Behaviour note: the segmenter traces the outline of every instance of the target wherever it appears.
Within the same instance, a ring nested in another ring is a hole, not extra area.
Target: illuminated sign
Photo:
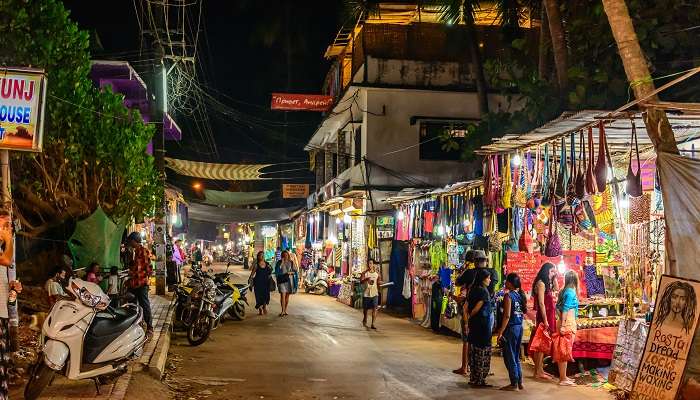
[[[46,79],[42,70],[12,68],[0,69],[0,149],[29,151],[40,152],[42,147],[43,120],[46,92]]]

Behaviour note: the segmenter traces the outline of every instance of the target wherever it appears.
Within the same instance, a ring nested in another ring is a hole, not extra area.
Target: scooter
[[[143,318],[141,308],[134,304],[127,304],[116,309],[109,307],[110,299],[97,284],[77,279],[70,279],[67,291],[75,298],[71,300],[60,300],[53,306],[42,327],[43,348],[36,363],[30,368],[30,376],[24,391],[25,399],[32,400],[38,398],[44,389],[53,379],[55,374],[59,373],[72,380],[94,379],[99,394],[98,377],[116,372],[125,372],[129,361],[140,358],[147,337],[141,323]]]
[[[328,272],[327,268],[325,264],[321,264],[313,275],[311,274],[307,275],[307,279],[305,281],[305,292],[313,294],[320,295],[328,293]]]
[[[228,266],[226,272],[221,273],[214,275],[214,281],[216,282],[218,291],[216,301],[217,325],[221,320],[227,311],[231,317],[237,320],[241,320],[245,319],[246,304],[248,306],[247,293],[249,288],[249,284],[235,284],[232,279],[232,274],[228,272]]]

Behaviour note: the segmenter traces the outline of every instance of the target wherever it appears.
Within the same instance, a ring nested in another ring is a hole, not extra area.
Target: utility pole
[[[157,32],[162,25],[166,31],[168,28],[163,17],[166,10],[162,9],[160,3],[148,3],[155,22],[152,33],[150,44],[154,60],[153,67],[152,80],[149,86],[150,92],[150,116],[155,128],[153,139],[153,153],[155,160],[155,165],[158,176],[158,190],[156,196],[155,223],[154,235],[156,262],[155,272],[156,276],[156,294],[164,295],[166,291],[166,240],[165,185],[165,168],[164,123],[164,114],[167,110],[167,73],[164,62],[162,43],[159,39],[161,35],[166,35],[165,31]]]

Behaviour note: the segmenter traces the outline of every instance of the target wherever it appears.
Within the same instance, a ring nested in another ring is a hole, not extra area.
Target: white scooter
[[[43,350],[36,364],[31,367],[31,373],[24,392],[25,399],[33,400],[39,397],[44,388],[50,384],[55,374],[59,373],[72,380],[94,379],[99,394],[98,377],[117,372],[125,372],[128,361],[141,357],[146,339],[145,331],[141,325],[142,317],[142,309],[134,304],[128,304],[116,309],[109,307],[109,298],[97,284],[77,279],[71,279],[68,286],[68,292],[74,296],[74,300],[60,300],[52,308],[44,323],[42,330],[43,342]]]

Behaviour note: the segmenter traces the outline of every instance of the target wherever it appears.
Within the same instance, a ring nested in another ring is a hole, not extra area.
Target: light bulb
[[[397,219],[400,221],[404,219],[405,217],[405,212],[403,210],[399,210],[397,213]]]
[[[518,167],[516,166],[520,166],[522,162],[520,155],[516,153],[512,158],[511,161],[512,165]]]
[[[345,214],[343,218],[343,222],[347,224],[351,223],[352,222],[352,218],[349,214]]]
[[[445,232],[445,228],[441,225],[438,225],[437,229],[437,233],[439,236],[443,236]]]
[[[336,224],[339,224],[343,221],[338,217],[337,216],[335,220]]]
[[[565,264],[563,256],[561,256],[560,261],[557,266],[557,268],[558,272],[562,274],[566,272],[566,264]]]

